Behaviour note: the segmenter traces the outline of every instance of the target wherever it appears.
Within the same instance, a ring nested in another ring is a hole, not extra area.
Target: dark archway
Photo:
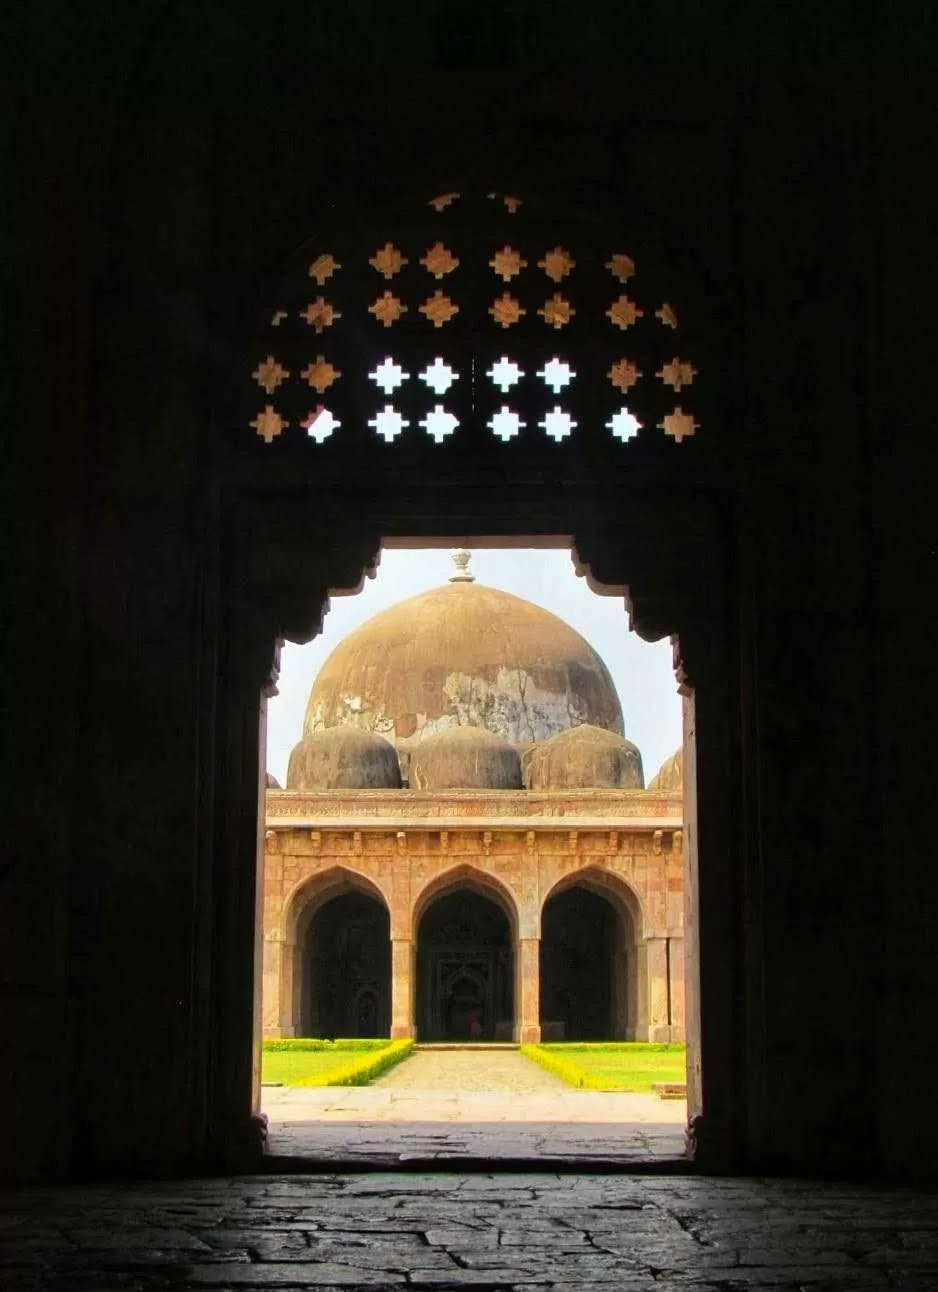
[[[620,1003],[627,999],[627,974],[634,971],[628,957],[617,912],[605,897],[579,885],[552,895],[543,908],[540,956],[540,1022],[544,1041],[594,1041],[623,1039],[626,1023]]]
[[[511,1041],[513,1032],[514,996],[514,957],[509,919],[497,902],[467,887],[436,897],[423,913],[418,930],[416,1019],[418,1038],[424,1041]]]
[[[305,984],[302,1026],[304,1035],[320,1037],[380,1037],[389,1035],[390,1016],[391,957],[388,912],[379,900],[362,892],[352,891],[337,896],[319,906],[311,918],[304,942],[302,959]]]

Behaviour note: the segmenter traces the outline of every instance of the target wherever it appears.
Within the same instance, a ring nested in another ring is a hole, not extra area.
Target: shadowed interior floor
[[[882,1292],[886,1289],[925,1292],[938,1286],[938,1202],[933,1195],[909,1190],[782,1181],[573,1175],[392,1175],[268,1177],[8,1191],[0,1194],[0,1285],[8,1292],[150,1292],[155,1289],[246,1288],[471,1288],[502,1292],[533,1286],[552,1289],[599,1288],[620,1291],[771,1292]]]

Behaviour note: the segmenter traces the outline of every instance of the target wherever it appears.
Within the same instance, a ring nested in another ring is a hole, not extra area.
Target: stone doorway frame
[[[678,494],[659,480],[655,489],[585,469],[562,491],[550,488],[542,467],[519,478],[481,479],[455,496],[452,480],[421,469],[405,473],[393,498],[339,479],[267,480],[263,489],[238,476],[229,481],[222,562],[228,645],[219,674],[219,747],[224,750],[216,782],[218,843],[228,861],[216,911],[226,967],[229,1006],[219,1018],[215,1039],[230,1079],[210,1099],[209,1143],[222,1160],[255,1161],[260,1150],[259,1103],[259,917],[258,854],[262,850],[266,697],[276,685],[280,643],[310,640],[319,631],[330,596],[355,594],[377,566],[382,546],[571,546],[575,567],[596,593],[624,598],[623,631],[633,628],[646,640],[672,639],[676,678],[684,696],[685,800],[685,977],[688,1054],[689,1157],[710,1170],[738,1169],[744,1159],[750,1110],[747,1105],[756,1034],[751,1025],[754,969],[741,932],[750,895],[740,878],[745,839],[736,826],[735,806],[746,793],[740,759],[743,719],[738,645],[728,613],[735,554],[731,549],[732,492],[722,488]],[[696,766],[702,729],[704,755]]]

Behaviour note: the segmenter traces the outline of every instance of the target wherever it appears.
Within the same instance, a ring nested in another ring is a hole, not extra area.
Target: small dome
[[[307,734],[291,751],[287,775],[287,788],[293,790],[378,789],[395,789],[401,786],[400,770],[396,751],[389,741],[378,735],[349,727],[337,727]]]
[[[271,789],[280,790],[282,787],[276,779],[271,773],[266,772],[266,789]]]
[[[410,749],[410,788],[433,791],[452,789],[522,789],[521,766],[517,749],[506,741],[486,730],[468,725],[452,728],[426,738]]]
[[[683,789],[683,749],[679,750],[664,762],[647,786],[648,790],[667,791],[678,791]]]
[[[643,788],[644,784],[641,756],[637,747],[622,736],[588,724],[584,724],[558,734],[534,747],[528,752],[524,762],[524,777],[527,788],[531,790],[610,788]]]

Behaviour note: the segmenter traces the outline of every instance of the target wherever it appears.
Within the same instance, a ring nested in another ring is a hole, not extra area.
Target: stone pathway
[[[571,1088],[561,1079],[543,1069],[515,1049],[496,1050],[492,1049],[478,1050],[463,1049],[443,1050],[415,1050],[408,1058],[372,1083],[372,1088],[417,1092],[443,1092],[450,1094],[496,1093],[505,1096],[563,1092]]]
[[[547,1158],[570,1161],[617,1162],[627,1165],[676,1161],[684,1152],[685,1101],[663,1101],[654,1095],[575,1090],[516,1051],[457,1051],[418,1051],[367,1088],[263,1088],[263,1108],[270,1122],[269,1148],[274,1155],[290,1159],[310,1158],[347,1164],[364,1161],[392,1166],[403,1161],[475,1158],[522,1164]]]
[[[938,1286],[938,1203],[934,1195],[909,1190],[782,1181],[570,1175],[372,1175],[203,1180],[0,1192],[0,1286],[6,1292],[194,1292],[198,1289],[474,1289],[484,1292],[514,1292],[528,1288],[653,1292],[931,1292]]]

